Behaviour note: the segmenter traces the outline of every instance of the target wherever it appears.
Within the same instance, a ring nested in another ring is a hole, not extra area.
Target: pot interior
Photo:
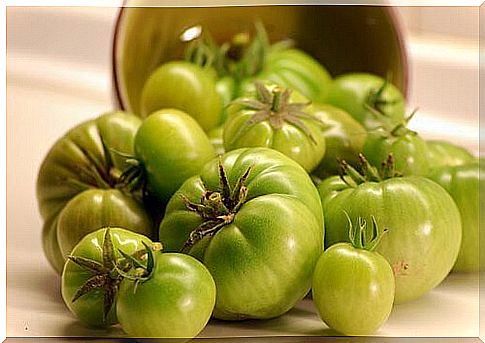
[[[403,43],[402,34],[392,8],[377,6],[272,5],[268,6],[193,7],[125,7],[121,9],[115,30],[113,54],[113,71],[116,100],[120,108],[133,112],[138,113],[140,96],[145,80],[156,67],[167,61],[181,58],[186,43],[181,40],[181,35],[189,29],[198,26],[204,30],[208,30],[218,42],[227,41],[237,32],[253,30],[255,21],[261,21],[265,26],[272,41],[288,38],[293,39],[298,47],[309,53],[321,62],[333,76],[352,71],[371,72],[385,77],[389,74],[393,83],[406,94],[407,88],[407,60]]]

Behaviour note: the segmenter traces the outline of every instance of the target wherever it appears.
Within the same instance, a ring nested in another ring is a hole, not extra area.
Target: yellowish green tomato
[[[425,141],[420,137],[418,133],[410,130],[406,128],[406,123],[396,125],[393,129],[389,130],[382,128],[369,132],[363,147],[363,153],[372,165],[379,166],[386,160],[389,154],[393,155],[396,170],[405,176],[417,175],[418,176],[426,176],[429,172],[430,168],[430,164],[428,152],[428,147]]]
[[[367,246],[355,241],[349,243],[338,243],[330,247],[322,254],[317,263],[313,277],[312,296],[320,317],[329,327],[343,334],[352,336],[361,335],[372,335],[386,321],[391,312],[394,300],[395,282],[392,268],[383,256],[373,250],[375,245]],[[365,235],[361,225],[356,235]],[[365,226],[365,221],[358,224]]]
[[[404,120],[405,112],[405,102],[402,93],[391,83],[376,75],[365,73],[347,73],[339,76],[335,78],[331,86],[326,102],[330,104],[343,109],[347,112],[363,125],[368,130],[377,128],[383,125],[388,126],[393,126],[399,124]]]
[[[136,135],[134,144],[136,157],[142,164],[146,173],[149,191],[162,201],[167,201],[186,179],[197,174],[205,163],[215,157],[215,152],[208,137],[197,122],[189,115],[179,110],[173,109],[163,109],[153,113],[143,121]]]
[[[178,109],[187,113],[195,119],[206,132],[220,124],[221,120],[223,103],[220,95],[216,88],[216,81],[213,70],[209,68],[203,68],[189,62],[181,61],[173,61],[162,65],[152,73],[146,82],[143,88],[141,98],[141,114],[145,117],[156,111],[161,109],[172,108]]]
[[[456,166],[444,166],[436,168],[431,172],[429,178],[441,185],[452,197],[456,204],[460,212],[462,224],[462,240],[459,255],[452,270],[459,272],[475,272],[485,269],[485,253],[480,257],[480,246],[485,246],[485,234],[480,233],[480,213],[484,213],[485,209],[480,202],[480,192],[485,189],[485,170],[483,166],[480,167],[478,161]]]
[[[315,116],[313,108],[306,98],[288,88],[282,88],[275,84],[264,84],[256,81],[254,91],[247,94],[233,102],[228,110],[228,118],[225,124],[223,136],[225,150],[229,151],[245,147],[265,147],[274,149],[293,159],[309,172],[315,168],[324,156],[326,147],[323,132],[326,126],[320,119]]]
[[[123,263],[123,258],[118,249],[122,249],[125,253],[130,255],[145,248],[144,243],[149,245],[153,243],[146,237],[121,228],[112,227],[99,229],[88,234],[76,245],[65,264],[62,272],[61,291],[64,302],[71,312],[85,324],[89,326],[104,327],[117,323],[116,308],[117,291],[122,278],[114,266],[122,267],[127,265]]]
[[[206,325],[210,318],[214,307],[216,295],[216,288],[212,276],[202,263],[189,255],[176,253],[164,253],[156,250],[153,254],[153,267],[147,269],[145,275],[133,280],[126,278],[121,282],[117,302],[116,313],[122,328],[131,337],[146,338],[192,338],[198,335]]]

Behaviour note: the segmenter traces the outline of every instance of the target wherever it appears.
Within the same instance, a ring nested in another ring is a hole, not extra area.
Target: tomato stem
[[[361,171],[359,171],[350,165],[344,160],[338,160],[340,171],[340,179],[348,185],[354,188],[363,183],[368,182],[379,182],[390,178],[403,176],[402,174],[396,171],[394,160],[392,153],[389,154],[386,160],[381,163],[380,168],[377,168],[369,163],[363,154],[359,153],[359,163]]]
[[[187,209],[196,213],[203,219],[203,223],[193,230],[184,244],[181,250],[183,252],[189,252],[193,245],[194,245],[206,236],[212,236],[219,230],[226,225],[232,223],[236,214],[244,203],[246,199],[248,191],[245,184],[250,173],[251,167],[246,170],[244,174],[240,176],[236,184],[233,188],[229,184],[226,173],[221,160],[219,160],[219,180],[220,186],[218,191],[205,190],[199,203],[192,202],[183,194],[182,199]]]
[[[344,213],[348,221],[349,227],[349,239],[351,243],[355,248],[364,250],[373,251],[381,241],[382,237],[388,230],[386,229],[380,231],[376,221],[375,217],[371,215],[372,225],[372,232],[368,232],[368,227],[367,223],[365,219],[359,216],[357,219],[358,225],[353,225],[352,221],[348,213],[345,210]]]

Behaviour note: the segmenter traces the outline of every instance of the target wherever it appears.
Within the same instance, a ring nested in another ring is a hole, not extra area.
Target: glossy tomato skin
[[[370,163],[375,166],[380,166],[382,162],[386,160],[389,154],[392,153],[396,170],[403,175],[408,176],[415,175],[420,176],[424,176],[428,174],[430,167],[428,155],[428,149],[426,143],[417,133],[410,131],[402,135],[395,136],[382,130],[376,130],[369,133],[365,142],[363,149],[363,153]]]
[[[328,326],[346,335],[369,335],[374,333],[388,318],[393,306],[395,287],[393,271],[386,259],[377,253],[353,247],[350,243],[337,243],[326,250],[319,259],[314,272],[312,288],[313,300],[318,310],[319,316]]]
[[[313,101],[322,103],[325,102],[332,80],[331,76],[325,68],[317,61],[312,57],[301,50],[292,48],[290,49],[273,49],[267,56],[265,65],[262,71],[256,78],[264,80],[269,80],[286,87],[293,89]]]
[[[167,201],[182,183],[189,177],[197,174],[205,163],[214,158],[215,153],[209,139],[203,130],[193,118],[184,112],[174,109],[166,109],[157,111],[146,118],[137,133],[135,139],[135,154],[146,170],[149,190],[162,201]]]
[[[185,112],[194,118],[205,131],[208,131],[221,123],[222,107],[222,100],[216,88],[216,81],[212,70],[205,69],[189,62],[181,61],[173,61],[162,65],[153,72],[146,82],[143,88],[141,98],[141,112],[142,116],[146,117],[157,110],[169,108],[175,108]]]
[[[360,123],[354,119],[346,112],[333,106],[325,104],[313,104],[314,114],[324,122],[326,127],[323,133],[325,140],[326,148],[325,155],[312,173],[321,178],[337,174],[339,170],[338,163],[338,159],[343,160],[352,165],[356,165],[358,161],[358,155],[362,150],[367,136],[367,132]]]
[[[216,292],[215,283],[209,272],[204,265],[192,257],[186,254],[154,252],[155,267],[151,276],[146,281],[142,281],[135,287],[135,282],[126,278],[121,282],[116,310],[117,316],[124,331],[131,337],[190,338],[197,336],[210,319],[215,302]]]
[[[72,300],[77,291],[93,274],[82,267],[69,260],[65,264],[63,269],[61,283],[61,292],[64,301],[69,310],[88,326],[101,327],[109,326],[118,322],[116,315],[116,309],[114,305],[108,314],[106,322],[103,319],[103,313],[104,293],[101,289],[94,290],[82,296],[73,303]],[[106,228],[102,228],[86,235],[75,247],[72,251],[72,255],[87,258],[101,263],[103,260],[103,250],[102,250]],[[118,247],[128,254],[132,254],[136,251],[144,249],[143,241],[147,244],[151,244],[150,239],[142,235],[120,228],[111,227],[110,230],[113,246],[118,257],[122,257],[117,251]]]
[[[274,149],[284,154],[294,160],[309,172],[315,168],[324,156],[326,149],[324,133],[325,126],[319,122],[314,113],[314,108],[310,105],[303,108],[302,111],[308,114],[310,118],[304,118],[300,120],[308,129],[308,133],[303,130],[293,123],[285,121],[280,128],[273,126],[269,119],[261,121],[253,125],[249,125],[250,121],[259,110],[248,108],[238,103],[233,103],[228,109],[228,118],[224,126],[223,139],[225,151],[229,151],[246,147],[265,147]],[[290,103],[306,103],[309,101],[300,94],[294,91],[290,97]],[[257,95],[250,90],[241,98],[246,99],[257,99]],[[278,86],[273,83],[269,83],[267,87],[270,90]]]
[[[428,153],[429,164],[432,169],[443,166],[455,166],[469,163],[474,161],[475,157],[469,151],[464,148],[449,142],[440,140],[429,140],[426,141]]]
[[[382,94],[381,99],[390,103],[380,106],[381,111],[385,114],[382,118],[365,107],[370,92],[377,92],[386,80],[376,75],[365,73],[347,73],[339,76],[335,78],[330,88],[326,102],[337,107],[341,108],[347,112],[363,125],[367,129],[374,129],[385,123],[391,126],[399,124],[404,120],[405,110],[405,103],[404,98],[400,91],[393,85],[388,83]]]
[[[423,177],[403,177],[391,178],[381,182],[366,182],[354,187],[349,186],[338,177],[330,177],[322,182],[319,186],[325,217],[325,226],[326,230],[325,243],[326,247],[339,242],[349,241],[345,211],[351,218],[360,217],[371,223],[371,216],[374,216],[379,227],[388,230],[375,250],[385,257],[393,269],[396,280],[395,303],[403,303],[417,298],[436,286],[444,279],[452,268],[457,258],[461,241],[461,222],[458,209],[453,200],[443,188],[434,182]]]
[[[57,240],[57,223],[59,215],[68,202],[81,192],[91,189],[111,189],[116,187],[117,177],[128,167],[123,156],[116,152],[128,155],[133,155],[134,136],[142,122],[139,118],[131,114],[120,112],[113,112],[85,122],[70,130],[54,144],[43,161],[39,171],[37,182],[37,196],[40,213],[44,221],[42,235],[42,240],[44,252],[51,265],[59,274],[62,270],[64,259]],[[146,216],[146,212],[139,215]]]
[[[121,227],[129,230],[149,237],[153,237],[153,222],[144,209],[143,205],[138,201],[129,195],[115,189],[90,189],[79,194],[68,202],[59,215],[57,225],[57,239],[61,253],[65,257],[71,252],[74,247],[86,234],[108,226]]]
[[[214,316],[221,319],[236,320],[251,318],[265,319],[279,316],[287,311],[308,292],[315,263],[323,248],[323,215],[317,191],[307,173],[298,164],[277,151],[265,148],[234,150],[222,156],[222,161],[230,185],[234,186],[241,175],[251,168],[246,184],[248,189],[247,198],[230,224],[224,226],[211,237],[206,237],[193,246],[189,252],[204,263],[214,278],[218,290]],[[174,195],[168,204],[165,217],[160,226],[160,240],[167,251],[180,251],[191,232],[203,222],[197,213],[188,210],[181,196],[198,203],[206,190],[215,190],[219,189],[218,160],[208,162],[199,175],[187,180]]]
[[[452,271],[463,272],[476,272],[485,268],[485,261],[480,261],[480,246],[485,246],[485,239],[484,235],[480,234],[480,212],[481,207],[479,199],[481,189],[483,190],[485,186],[485,172],[484,167],[480,168],[478,161],[457,166],[446,166],[434,169],[428,177],[441,185],[452,197],[457,205],[460,212],[462,224],[462,237],[461,248]]]

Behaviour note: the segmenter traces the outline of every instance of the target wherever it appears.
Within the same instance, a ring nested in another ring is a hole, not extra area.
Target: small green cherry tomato
[[[351,73],[341,75],[335,78],[330,88],[329,94],[326,102],[330,104],[343,109],[351,115],[367,129],[373,129],[383,125],[392,126],[400,123],[404,120],[405,110],[405,103],[404,98],[400,91],[393,85],[380,77],[376,75],[364,73]]]
[[[164,109],[153,113],[145,119],[135,137],[135,155],[143,166],[147,175],[148,190],[162,201],[167,201],[186,179],[198,173],[204,164],[215,157],[215,152],[207,135],[193,118],[184,112],[174,109]]]
[[[225,151],[246,147],[266,147],[274,149],[284,154],[297,162],[308,171],[313,170],[325,154],[325,139],[323,133],[325,125],[313,112],[313,107],[309,105],[308,100],[296,92],[292,92],[289,88],[282,88],[274,83],[266,85],[260,82],[255,82],[255,91],[249,92],[245,96],[234,101],[228,110],[228,119],[225,124],[223,136]]]
[[[354,240],[349,243],[338,243],[333,245],[322,254],[317,263],[313,278],[312,295],[320,317],[328,326],[346,335],[369,335],[375,332],[387,319],[392,309],[394,299],[395,285],[393,272],[391,267],[384,257],[378,253],[373,251],[378,242],[379,236],[374,237],[374,241],[370,241],[368,245],[363,244],[366,226],[365,221],[360,221],[358,230],[352,235]]]
[[[443,166],[455,166],[469,163],[474,161],[475,157],[469,151],[462,147],[456,145],[452,143],[440,140],[429,140],[426,141],[428,153],[429,164],[432,169],[437,168]]]
[[[428,174],[430,167],[427,143],[420,137],[418,133],[410,130],[405,126],[411,117],[410,115],[403,124],[399,124],[390,130],[383,128],[376,129],[369,132],[363,148],[363,153],[372,165],[378,166],[386,160],[389,154],[393,154],[395,167],[398,172],[405,176],[417,175],[418,176],[424,176]]]
[[[69,259],[65,263],[62,274],[61,291],[64,302],[71,312],[77,316],[81,321],[89,326],[104,327],[117,323],[115,304],[117,297],[117,290],[122,277],[114,268],[115,264],[121,265],[122,256],[117,249],[121,249],[127,254],[132,254],[145,248],[143,242],[149,246],[152,242],[146,237],[124,229],[112,227],[108,228],[103,228],[88,234],[78,243],[72,251]]]
[[[222,103],[221,98],[216,88],[216,82],[213,73],[209,69],[205,69],[189,62],[179,61],[174,61],[164,64],[156,69],[146,82],[143,88],[141,98],[141,112],[144,117],[158,110],[168,108],[175,108],[185,112],[194,118],[206,132],[220,124],[222,112]]]
[[[485,189],[485,171],[483,167],[480,167],[478,161],[456,166],[444,166],[434,169],[430,175],[429,178],[441,185],[452,197],[457,205],[461,215],[462,225],[462,239],[460,251],[453,270],[460,272],[475,272],[485,269],[485,253],[480,259],[480,246],[485,246],[485,235],[480,233],[480,213],[485,213],[479,200],[480,196],[480,191]]]
[[[124,331],[131,337],[192,338],[198,335],[209,321],[215,304],[216,292],[215,284],[211,275],[204,265],[191,256],[177,253],[163,253],[156,250],[153,254],[153,264],[150,268],[147,261],[147,268],[144,274],[133,280],[126,278],[121,282],[119,292],[116,309],[117,316]]]

